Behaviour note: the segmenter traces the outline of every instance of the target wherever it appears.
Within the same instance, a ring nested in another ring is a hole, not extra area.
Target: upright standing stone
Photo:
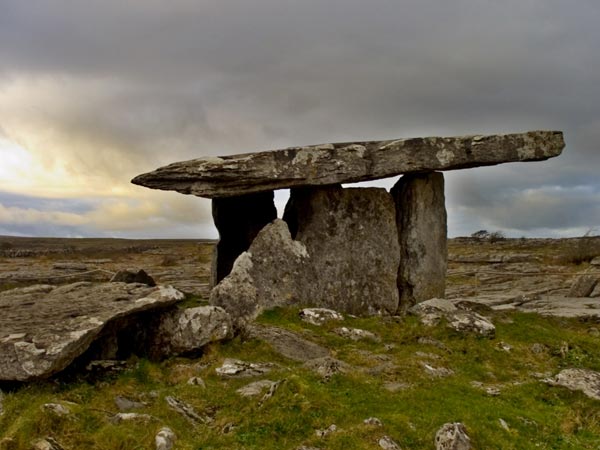
[[[293,238],[305,245],[310,256],[311,282],[306,287],[310,304],[329,308],[346,313],[365,315],[380,313],[395,313],[398,306],[398,294],[396,284],[397,269],[400,256],[395,218],[395,210],[392,198],[384,188],[343,188],[339,186],[293,189],[284,214],[284,220],[288,223]]]
[[[432,298],[443,298],[445,294],[445,281],[447,265],[447,220],[444,193],[444,179],[442,173],[430,172],[431,173],[406,175],[401,178],[392,189],[391,192],[396,204],[396,217],[400,248],[400,262],[397,281],[400,298],[400,311],[404,312],[414,304]]]
[[[235,259],[242,253],[247,250],[259,231],[267,224],[274,220],[277,216],[277,211],[274,202],[274,195],[272,191],[229,197],[212,199],[212,213],[215,225],[219,232],[220,238],[213,260],[212,281],[213,287],[230,273]]]

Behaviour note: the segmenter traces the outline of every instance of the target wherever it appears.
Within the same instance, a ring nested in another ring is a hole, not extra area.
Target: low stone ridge
[[[292,187],[326,185],[372,180],[408,173],[460,169],[479,166],[486,166],[509,162],[545,160],[559,155],[564,147],[563,134],[558,131],[531,131],[524,133],[500,135],[449,137],[433,137],[361,142],[326,144],[220,157],[206,157],[194,160],[174,163],[134,178],[131,183],[155,189],[169,190],[210,198],[226,197]]]
[[[140,284],[113,283],[93,284],[86,281],[58,287],[48,286],[35,286],[0,292],[0,380],[13,381],[24,381],[48,377],[62,370],[85,351],[104,328],[118,319],[141,312],[170,306],[183,298],[183,294],[170,287],[150,287]]]

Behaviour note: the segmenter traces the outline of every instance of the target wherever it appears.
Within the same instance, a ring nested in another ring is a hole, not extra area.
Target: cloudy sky
[[[445,173],[450,235],[465,235],[482,228],[503,231],[510,236],[579,236],[591,229],[600,234],[600,5],[597,0],[450,0],[246,0],[44,1],[0,0],[0,234],[50,236],[174,237],[214,237],[209,200],[141,188],[128,183],[133,176],[171,162],[198,157],[327,142],[388,139],[404,137],[515,132],[539,129],[563,129],[567,145],[561,157],[546,162],[513,164]],[[277,195],[280,206],[285,200],[285,193]],[[378,184],[389,188],[393,179]]]

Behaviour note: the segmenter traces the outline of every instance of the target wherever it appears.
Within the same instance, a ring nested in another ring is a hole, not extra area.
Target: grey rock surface
[[[273,381],[269,380],[261,380],[250,383],[236,390],[236,392],[243,397],[251,397],[260,395],[267,390],[277,383]]]
[[[274,365],[270,363],[252,363],[234,359],[228,359],[223,362],[222,366],[216,369],[216,373],[220,376],[226,378],[241,378],[259,376],[267,373],[271,371]]]
[[[325,144],[246,154],[217,157],[206,157],[194,160],[174,163],[134,178],[132,183],[156,189],[170,190],[210,198],[224,197],[292,187],[326,185],[372,180],[407,173],[415,173],[427,171],[459,169],[478,166],[494,165],[507,162],[545,160],[559,155],[564,145],[562,133],[557,131],[533,131],[524,133],[502,135],[449,137],[433,137],[362,142]]]
[[[291,331],[277,327],[260,325],[251,325],[246,328],[246,334],[250,337],[262,340],[270,344],[273,349],[284,357],[297,361],[304,362],[312,359],[325,357],[329,355],[329,350]]]
[[[569,297],[589,297],[594,291],[594,289],[600,280],[600,275],[596,274],[582,274],[575,279],[572,284],[568,294]]]
[[[239,327],[256,317],[264,310],[277,306],[287,306],[301,303],[305,299],[304,287],[313,281],[306,278],[306,263],[309,257],[306,247],[302,243],[292,240],[287,224],[280,219],[276,219],[260,231],[247,252],[242,253],[236,260],[230,274],[211,291],[210,303],[224,308],[234,319]]]
[[[378,446],[384,450],[401,450],[401,448],[391,437],[386,435],[386,436],[381,437],[378,441]]]
[[[470,438],[467,433],[465,426],[459,422],[454,423],[446,423],[436,432],[435,441],[436,450],[470,450],[472,447]]]
[[[167,404],[171,409],[179,414],[187,420],[191,424],[194,426],[201,424],[207,424],[212,422],[213,420],[210,416],[204,415],[200,413],[191,405],[175,397],[171,396],[166,396],[165,400]]]
[[[211,278],[212,287],[217,284],[231,272],[234,262],[240,254],[247,250],[258,233],[263,227],[277,218],[277,212],[274,202],[274,196],[273,191],[264,192],[217,199],[212,200],[212,216],[220,238],[215,250]]]
[[[117,272],[110,280],[112,282],[137,283],[145,284],[152,287],[157,285],[156,284],[155,280],[142,269],[122,269]]]
[[[546,383],[553,386],[559,386],[564,387],[572,391],[582,391],[586,396],[600,401],[600,372],[584,369],[571,368],[569,369],[565,369],[560,372],[553,378],[545,380]]]
[[[158,432],[155,437],[155,450],[172,450],[177,439],[176,434],[168,427],[163,427]]]
[[[363,340],[363,339],[375,341],[380,341],[379,337],[375,334],[369,331],[361,329],[355,328],[341,327],[331,330],[336,334],[342,337],[355,341]]]
[[[302,321],[309,323],[313,325],[320,326],[329,321],[333,320],[338,321],[344,321],[344,316],[338,312],[327,308],[305,308],[300,311],[299,316]]]
[[[448,327],[456,331],[463,333],[465,332],[472,333],[489,338],[494,338],[496,329],[494,324],[487,318],[479,314],[472,311],[461,311],[459,312],[454,312],[448,316]]]
[[[145,407],[146,405],[145,403],[134,401],[122,396],[116,396],[114,399],[115,406],[122,412],[126,412],[135,409],[139,409]]]
[[[151,341],[149,353],[155,358],[160,358],[178,354],[183,354],[199,350],[208,343],[233,338],[233,324],[230,315],[222,308],[214,306],[201,306],[187,309],[177,309],[164,313],[160,317]]]
[[[288,223],[292,237],[306,246],[309,257],[309,264],[305,266],[306,280],[302,287],[304,304],[331,308],[339,312],[361,315],[369,315],[381,313],[395,313],[398,306],[398,294],[396,281],[400,255],[393,200],[386,190],[378,188],[342,188],[338,186],[292,189],[283,219]]]
[[[443,298],[445,294],[445,285],[447,266],[447,216],[445,207],[444,184],[443,173],[432,173],[404,175],[391,190],[396,206],[396,217],[400,247],[400,261],[397,282],[400,299],[400,312],[406,312],[413,304],[432,298]]]
[[[116,320],[145,311],[168,307],[183,299],[183,294],[170,287],[150,287],[139,284],[113,283],[93,284],[86,281],[54,288],[19,288],[0,293],[0,380],[13,380],[24,381],[48,377],[62,370],[86,350],[99,334]]]

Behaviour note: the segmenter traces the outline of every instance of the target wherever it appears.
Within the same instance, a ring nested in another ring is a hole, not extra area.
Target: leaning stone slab
[[[509,162],[545,160],[559,155],[565,145],[560,131],[532,131],[524,133],[500,135],[449,137],[434,137],[327,144],[290,148],[278,150],[218,157],[208,157],[171,164],[133,178],[132,183],[156,189],[169,190],[210,198],[225,197],[292,187],[326,185],[373,180],[408,173],[460,169],[479,166],[486,166]]]
[[[24,381],[49,377],[65,368],[77,357],[86,351],[90,345],[106,326],[121,318],[140,312],[169,306],[182,299],[184,295],[169,286],[150,287],[139,284],[113,283],[93,284],[86,281],[58,287],[45,286],[14,289],[0,293],[0,380]]]

